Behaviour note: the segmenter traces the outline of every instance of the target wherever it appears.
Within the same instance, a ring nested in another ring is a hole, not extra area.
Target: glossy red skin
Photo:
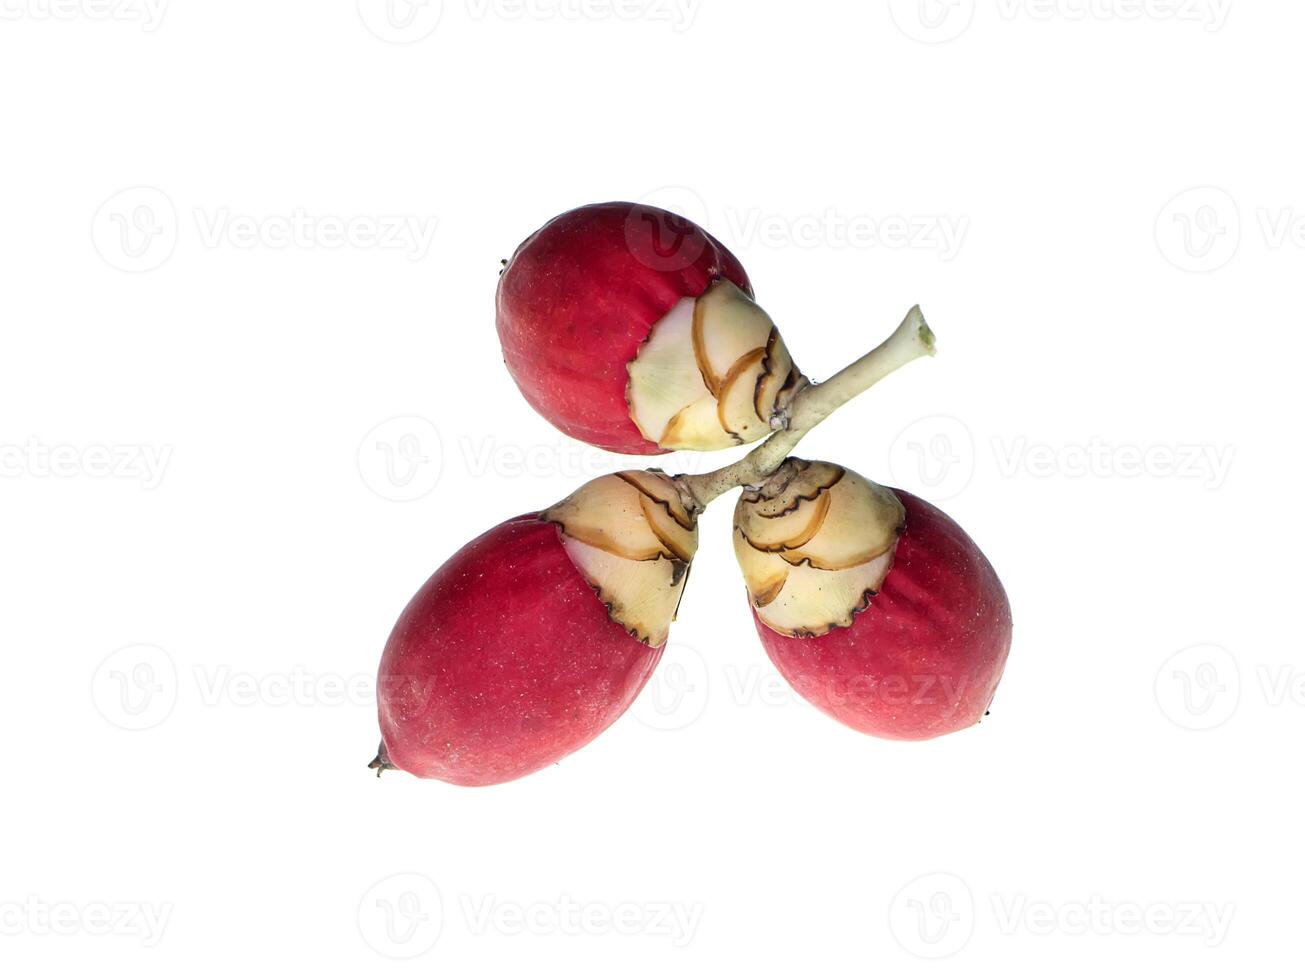
[[[636,641],[608,617],[606,609],[567,556],[556,528],[531,514],[509,520],[478,537],[449,559],[421,588],[402,613],[384,649],[378,681],[380,727],[387,756],[394,765],[415,775],[463,785],[487,785],[519,778],[555,762],[594,739],[628,708],[655,668],[663,650]]]
[[[906,509],[905,530],[897,545],[894,562],[880,590],[848,628],[836,628],[823,636],[796,638],[779,634],[754,617],[763,645],[780,672],[803,697],[833,717],[859,731],[886,738],[920,741],[977,724],[990,704],[1010,650],[1012,622],[1007,596],[991,565],[966,533],[942,511],[904,491],[894,490]]]
[[[752,288],[738,260],[718,241],[690,221],[658,208],[624,201],[581,207],[556,217],[519,246],[500,278],[496,302],[496,323],[507,367],[530,405],[566,434],[600,448],[627,454],[656,454],[668,451],[643,437],[630,417],[626,396],[627,367],[654,326],[681,298],[699,296],[717,279],[728,278],[751,297]]]

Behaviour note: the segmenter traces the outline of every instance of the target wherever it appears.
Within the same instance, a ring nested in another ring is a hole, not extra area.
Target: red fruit
[[[745,491],[736,511],[735,547],[747,579],[758,633],[772,662],[803,697],[839,721],[868,734],[897,739],[926,739],[965,728],[980,721],[992,699],[1009,653],[1012,623],[1007,596],[991,565],[964,531],[942,511],[905,492],[886,489],[832,464],[793,460],[760,490]]]
[[[593,445],[620,453],[653,454],[679,449],[715,449],[750,442],[768,433],[771,413],[784,406],[805,380],[795,368],[773,323],[752,301],[752,288],[738,260],[716,239],[687,219],[648,205],[615,202],[581,207],[553,219],[520,245],[502,273],[497,292],[497,327],[507,367],[530,405],[565,433]]]
[[[426,582],[401,615],[385,647],[377,680],[382,749],[373,765],[465,785],[486,785],[518,778],[561,759],[596,737],[628,708],[658,662],[696,543],[696,530],[678,521],[686,515],[666,477],[651,473],[628,473],[599,478],[543,514],[528,514],[500,524],[463,547]]]

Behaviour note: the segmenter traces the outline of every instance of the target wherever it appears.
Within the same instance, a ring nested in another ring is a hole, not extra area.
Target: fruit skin
[[[664,650],[637,641],[612,620],[566,554],[557,529],[529,513],[505,522],[465,545],[426,582],[402,613],[384,649],[378,677],[379,715],[385,756],[392,765],[418,776],[471,786],[498,784],[534,772],[581,748],[615,721],[640,693]]]
[[[977,723],[987,710],[1002,674],[1011,643],[1012,623],[1008,598],[993,568],[968,535],[945,512],[903,491],[893,490],[906,510],[905,530],[897,542],[893,564],[878,593],[848,627],[838,627],[819,637],[791,637],[778,633],[753,616],[762,644],[779,671],[806,700],[841,722],[864,733],[893,739],[920,740],[957,731]]]
[[[752,287],[739,261],[715,238],[688,220],[658,208],[627,202],[612,202],[576,208],[551,220],[519,246],[500,277],[496,301],[496,322],[507,368],[531,406],[567,435],[613,452],[649,455],[668,451],[645,438],[631,419],[626,397],[628,366],[656,323],[682,298],[700,296],[717,278],[727,278],[751,298]]]

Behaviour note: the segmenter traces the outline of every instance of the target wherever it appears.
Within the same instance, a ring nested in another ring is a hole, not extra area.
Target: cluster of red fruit
[[[1012,638],[1009,602],[991,565],[964,531],[942,512],[908,493],[880,486],[839,465],[790,457],[797,440],[835,408],[900,366],[933,350],[933,336],[916,307],[887,341],[824,383],[812,383],[798,369],[776,327],[756,302],[742,265],[722,244],[688,220],[649,206],[613,203],[578,208],[552,220],[523,243],[501,273],[497,298],[497,327],[508,369],[531,405],[566,434],[613,452],[650,455],[676,450],[712,450],[765,440],[741,460],[708,474],[672,476],[653,468],[598,477],[548,509],[507,520],[464,546],[425,583],[401,615],[385,647],[377,683],[382,746],[373,766],[471,786],[513,780],[555,762],[593,739],[625,712],[657,666],[697,548],[697,517],[715,496],[742,486],[734,517],[734,543],[761,643],[783,676],[810,702],[856,730],[888,738],[923,739],[971,726],[985,713],[1001,675]],[[894,696],[904,684],[931,692],[927,698]]]

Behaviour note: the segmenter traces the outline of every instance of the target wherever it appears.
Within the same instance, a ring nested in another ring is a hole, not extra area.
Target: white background
[[[954,0],[881,4],[631,0],[451,0],[412,9],[375,2],[5,0],[1,5],[0,416],[4,781],[0,965],[8,976],[667,977],[836,975],[849,977],[1042,976],[1269,974],[1298,958],[1300,843],[1300,410],[1302,222],[1299,5],[1195,0]],[[471,535],[631,461],[577,447],[532,413],[502,368],[491,315],[499,259],[555,212],[609,198],[645,198],[701,219],[740,256],[804,370],[820,379],[873,345],[918,301],[939,335],[939,357],[910,367],[826,423],[801,450],[938,501],[975,537],[1001,573],[1015,609],[1015,647],[991,716],[978,728],[923,745],[880,742],[844,729],[787,693],[755,639],[729,543],[729,502],[706,515],[695,571],[660,675],[628,715],[584,751],[522,782],[474,791],[365,769],[377,745],[372,673],[393,619],[422,580]]]

